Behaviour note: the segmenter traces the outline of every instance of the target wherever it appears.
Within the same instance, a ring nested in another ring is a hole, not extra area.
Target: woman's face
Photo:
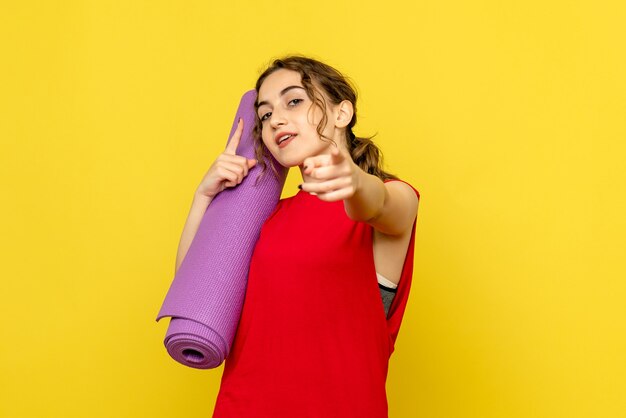
[[[283,69],[279,69],[268,76],[261,85],[258,96],[259,109],[257,113],[262,125],[262,140],[276,160],[285,167],[300,166],[305,158],[330,152],[332,144],[321,139],[317,132],[317,126],[322,118],[322,111],[318,106],[314,106],[303,87],[300,74],[294,71]],[[334,113],[332,109],[326,109],[328,120],[322,132],[325,136],[333,139],[336,143],[340,144],[341,131],[334,126]],[[293,135],[280,144],[287,133]],[[324,95],[326,102],[330,104],[328,97]]]

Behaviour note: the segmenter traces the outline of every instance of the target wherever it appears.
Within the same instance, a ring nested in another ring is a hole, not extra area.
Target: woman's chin
[[[286,168],[290,168],[299,166],[303,164],[303,160],[300,158],[301,159],[291,158],[278,158],[274,157],[279,163],[282,166]]]
[[[292,163],[281,163],[282,166],[288,169],[291,168],[300,166],[303,163],[299,162],[296,162]]]

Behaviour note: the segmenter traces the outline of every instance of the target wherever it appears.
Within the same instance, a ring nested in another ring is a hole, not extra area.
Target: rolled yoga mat
[[[251,258],[263,224],[273,211],[280,198],[288,171],[271,156],[265,160],[268,165],[266,174],[256,183],[261,170],[258,162],[240,184],[232,188],[227,188],[214,197],[206,211],[188,251],[175,276],[156,320],[166,316],[172,317],[163,343],[172,358],[187,366],[200,369],[216,368],[224,361],[230,351],[242,310]],[[234,134],[240,116],[244,121],[244,128],[236,154],[249,158],[255,158],[252,130],[255,122],[254,102],[256,98],[256,90],[251,90],[243,94],[229,137]],[[276,178],[271,170],[272,163],[280,175]]]

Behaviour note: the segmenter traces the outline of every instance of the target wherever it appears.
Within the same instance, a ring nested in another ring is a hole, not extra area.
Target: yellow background
[[[333,1],[182,2],[178,1],[2,1],[0,8],[0,140],[2,268],[0,295],[0,417],[210,417],[223,368],[208,370],[189,369],[171,359],[162,344],[169,320],[154,321],[173,277],[177,246],[195,189],[216,155],[223,150],[240,98],[271,59],[289,53],[305,53],[331,64],[353,79],[359,90],[357,135],[377,134],[389,170],[412,183],[422,194],[417,231],[414,279],[410,301],[391,362],[387,385],[390,417],[465,418],[567,417],[626,418],[626,287],[625,246],[626,10],[623,1],[474,1],[337,3]],[[292,170],[283,196],[294,195],[300,174]]]

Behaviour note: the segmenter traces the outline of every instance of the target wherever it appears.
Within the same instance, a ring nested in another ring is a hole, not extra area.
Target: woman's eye
[[[268,118],[271,116],[272,112],[268,112],[260,116],[260,121],[263,122]],[[289,101],[288,104],[294,103],[292,106],[292,107],[303,101],[303,99],[293,99]]]

